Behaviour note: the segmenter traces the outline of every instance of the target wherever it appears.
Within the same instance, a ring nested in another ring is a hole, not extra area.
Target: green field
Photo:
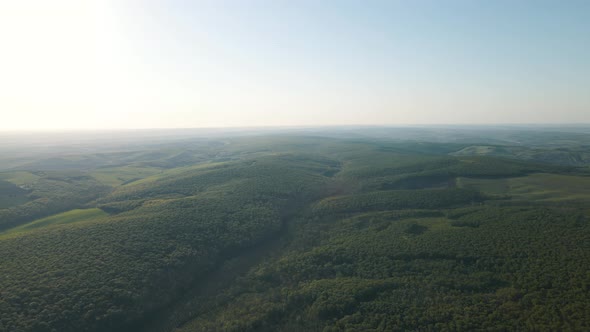
[[[161,169],[152,167],[150,167],[122,166],[124,167],[100,168],[91,172],[90,175],[103,184],[111,186],[116,186],[144,178],[161,172]]]
[[[574,176],[555,174],[548,174],[540,173],[523,177],[519,177],[499,179],[480,179],[460,177],[457,180],[457,187],[472,188],[480,190],[486,193],[502,195],[509,195],[512,199],[538,201],[555,202],[572,201],[590,203],[590,177],[584,176]]]
[[[29,185],[41,177],[39,176],[27,171],[11,171],[9,172],[0,172],[0,180],[4,180],[12,183],[18,186]]]
[[[94,221],[108,216],[107,213],[97,208],[92,208],[88,209],[76,209],[54,215],[40,219],[34,221],[11,229],[5,232],[6,235],[11,234],[22,233],[50,226],[89,221]]]

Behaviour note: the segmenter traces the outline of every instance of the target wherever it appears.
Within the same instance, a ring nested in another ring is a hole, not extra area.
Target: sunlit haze
[[[166,1],[0,0],[0,130],[30,130],[279,126],[540,123],[589,123],[590,117],[590,1]]]

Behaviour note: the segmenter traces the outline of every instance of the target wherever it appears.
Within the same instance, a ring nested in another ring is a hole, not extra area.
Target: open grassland
[[[115,187],[127,183],[142,179],[161,172],[161,169],[153,167],[122,166],[124,167],[118,167],[100,168],[91,172],[90,175],[103,184]]]
[[[179,167],[171,169],[156,173],[136,181],[129,183],[129,186],[133,186],[141,184],[150,184],[161,179],[171,178],[177,175],[183,174],[184,172],[193,170],[195,171],[206,170],[211,169],[224,164],[224,162],[207,162],[209,163],[198,164],[196,165]]]
[[[19,186],[29,185],[41,177],[28,171],[10,171],[8,172],[0,172],[0,180],[4,180],[12,183]]]
[[[88,209],[76,209],[39,219],[34,221],[11,229],[5,232],[3,235],[11,235],[23,233],[42,228],[55,225],[68,224],[80,222],[97,220],[108,216],[108,214],[100,209],[96,208],[92,208]]]
[[[16,227],[35,220],[82,207],[87,203],[109,192],[111,188],[100,183],[91,177],[82,172],[66,171],[56,172],[52,171],[46,172],[35,173],[42,176],[30,186],[16,187],[11,183],[13,189],[17,188],[21,194],[26,191],[28,201],[8,208],[0,209],[0,230]]]
[[[461,177],[457,179],[457,186],[465,188],[472,188],[491,194],[508,195],[514,199],[521,200],[556,202],[570,201],[583,202],[590,202],[590,177],[540,173],[523,177],[519,177],[499,179],[483,179],[465,178]]]

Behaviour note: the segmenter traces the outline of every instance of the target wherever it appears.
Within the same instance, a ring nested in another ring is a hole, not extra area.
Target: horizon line
[[[12,129],[0,128],[0,134],[7,133],[47,133],[70,132],[113,132],[136,131],[180,130],[255,130],[288,129],[310,129],[333,128],[413,128],[428,127],[432,128],[439,127],[528,127],[590,127],[590,122],[583,122],[575,123],[571,122],[555,123],[542,123],[537,123],[413,123],[403,124],[399,123],[395,124],[326,124],[304,125],[268,125],[246,126],[218,126],[196,127],[153,127],[103,128],[22,128]]]

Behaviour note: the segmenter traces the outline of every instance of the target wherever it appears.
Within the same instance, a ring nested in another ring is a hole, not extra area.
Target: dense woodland
[[[0,331],[357,331],[590,330],[590,169],[584,158],[590,136],[570,133],[581,145],[556,141],[554,132],[521,134],[517,132],[488,133],[479,140],[460,132],[442,139],[418,141],[408,132],[405,140],[376,129],[370,137],[353,132],[266,136],[256,135],[170,140],[158,145],[132,145],[132,152],[114,146],[63,152],[56,147],[54,155],[5,157],[0,180]],[[544,158],[557,153],[564,158]]]

